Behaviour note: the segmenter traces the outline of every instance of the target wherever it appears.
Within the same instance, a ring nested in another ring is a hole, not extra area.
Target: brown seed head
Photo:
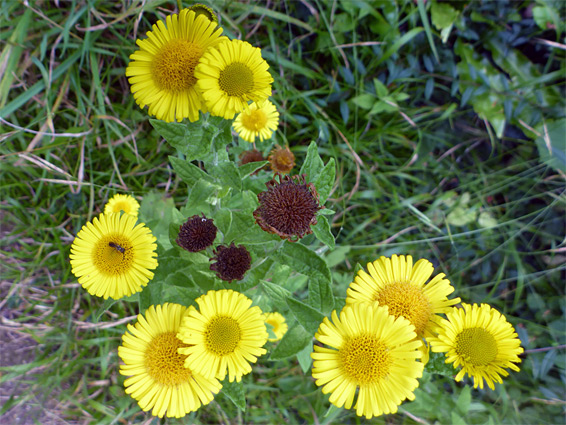
[[[253,162],[265,161],[265,159],[262,154],[262,153],[255,149],[251,150],[248,150],[241,153],[239,157],[240,157],[240,165],[243,165],[248,163]]]
[[[295,164],[295,158],[294,154],[290,151],[288,147],[283,148],[277,145],[271,152],[268,158],[270,162],[271,169],[275,172],[283,174],[288,174],[293,168]]]
[[[216,272],[217,276],[221,279],[229,282],[233,280],[241,280],[246,272],[251,266],[251,256],[245,247],[241,245],[236,246],[233,242],[228,246],[220,245],[214,252],[215,256],[210,261],[217,261],[210,265],[210,269]]]
[[[273,179],[266,183],[267,190],[258,194],[260,206],[252,213],[258,225],[266,232],[277,234],[282,238],[294,242],[313,232],[309,226],[317,224],[316,212],[321,208],[315,186],[311,183],[305,183],[305,175],[288,177],[278,174]],[[279,175],[279,182],[275,179]]]
[[[187,220],[184,224],[180,226],[180,230],[176,241],[179,246],[190,252],[197,252],[203,250],[212,245],[216,237],[217,229],[212,219],[207,219],[203,214],[202,216],[194,215]]]

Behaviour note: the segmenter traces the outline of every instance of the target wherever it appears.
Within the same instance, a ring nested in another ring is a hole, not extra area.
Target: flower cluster
[[[165,21],[158,21],[147,34],[147,38],[137,40],[138,50],[130,56],[130,62],[126,71],[135,100],[142,109],[147,105],[149,114],[167,122],[180,121],[187,117],[191,122],[197,121],[201,112],[229,119],[238,114],[233,124],[242,139],[252,143],[257,137],[262,141],[270,138],[278,125],[279,115],[275,106],[268,99],[272,93],[271,85],[273,81],[267,62],[262,58],[261,49],[253,46],[247,42],[222,36],[223,30],[218,24],[218,19],[212,10],[202,5],[195,5],[167,17]]]
[[[454,378],[460,382],[466,374],[474,379],[474,387],[494,387],[510,369],[517,371],[522,349],[514,329],[504,316],[486,304],[455,307],[462,299],[448,297],[455,291],[443,272],[435,275],[432,263],[423,258],[414,263],[411,255],[378,258],[359,271],[346,291],[345,307],[322,320],[314,337],[312,376],[333,405],[355,410],[357,416],[372,417],[396,412],[404,400],[413,400],[431,352],[445,353],[447,362],[460,369]],[[270,99],[273,79],[260,49],[244,41],[226,38],[214,12],[205,5],[195,5],[156,23],[143,40],[137,40],[138,50],[132,54],[126,72],[134,98],[142,109],[147,105],[149,114],[169,123],[188,119],[192,124],[200,119],[201,113],[232,120],[232,127],[242,140],[255,144],[239,156],[242,165],[268,158],[274,177],[265,183],[266,190],[256,187],[257,199],[244,198],[253,206],[245,211],[249,224],[278,237],[265,237],[279,249],[291,247],[309,250],[302,244],[291,244],[312,233],[331,247],[321,236],[325,201],[333,184],[318,184],[335,178],[334,172],[318,179],[313,174],[322,173],[317,162],[306,174],[290,175],[296,158],[287,145],[260,152],[254,142],[271,138],[279,123],[279,113]],[[186,305],[154,302],[124,334],[118,351],[126,393],[137,401],[141,409],[159,417],[182,417],[210,403],[227,382],[239,382],[252,371],[252,365],[267,352],[265,344],[284,339],[288,327],[285,317],[277,312],[265,312],[243,293],[230,289],[233,281],[256,284],[247,272],[252,269],[252,254],[226,237],[222,223],[233,218],[216,221],[201,214],[188,216],[171,242],[182,259],[196,259],[210,269],[204,272],[214,283]],[[117,300],[138,293],[153,279],[157,265],[157,241],[148,227],[138,221],[139,204],[132,196],[118,194],[108,201],[100,215],[82,227],[73,242],[70,257],[72,272],[91,295]],[[200,173],[214,175],[205,160]],[[246,176],[265,166],[246,166]],[[219,211],[223,195],[218,195],[213,211]],[[243,196],[235,204],[238,209],[244,203]],[[200,207],[191,205],[193,212],[201,211]],[[277,296],[286,297],[287,289]],[[210,185],[219,191],[220,184]]]
[[[257,306],[251,306],[252,301],[241,293],[230,290],[211,291],[196,299],[198,308],[169,303],[150,307],[144,315],[139,314],[135,325],[128,325],[128,331],[122,336],[122,343],[117,352],[124,363],[119,370],[121,374],[128,376],[124,383],[127,393],[137,400],[141,410],[151,411],[153,416],[181,417],[211,402],[222,387],[221,382],[228,376],[230,382],[241,380],[242,376],[251,372],[251,364],[267,351],[263,348],[268,337],[261,309]]]
[[[434,266],[424,258],[413,264],[412,257],[394,255],[390,258],[382,257],[367,266],[368,272],[361,269],[347,290],[346,305],[340,314],[332,312],[332,322],[325,317],[314,338],[329,347],[314,345],[312,375],[324,393],[331,393],[330,402],[338,407],[351,408],[357,392],[356,414],[368,418],[397,411],[398,406],[405,400],[412,400],[428,357],[427,342],[433,351],[446,353],[447,362],[462,367],[455,379],[460,382],[466,373],[474,378],[474,387],[483,388],[484,379],[492,390],[494,381],[501,383],[501,376],[509,375],[505,367],[518,371],[519,355],[523,350],[513,328],[500,313],[484,303],[480,306],[463,304],[463,308],[454,308],[461,298],[447,298],[455,290],[441,272],[430,280]],[[439,314],[446,314],[447,320],[443,318]]]

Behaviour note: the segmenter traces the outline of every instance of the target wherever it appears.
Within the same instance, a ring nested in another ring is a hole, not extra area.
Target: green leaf
[[[150,119],[150,123],[165,140],[172,146],[185,155],[188,161],[198,159],[210,152],[212,139],[208,137],[204,137],[204,130],[201,123],[197,122],[188,124],[178,123],[167,123],[163,121],[155,119]]]
[[[273,254],[275,260],[292,268],[297,272],[305,275],[317,280],[327,282],[331,282],[331,273],[326,263],[323,259],[303,245],[299,243],[293,243],[286,241],[281,248]]]
[[[181,211],[185,218],[196,214],[205,213],[209,210],[210,204],[208,201],[216,191],[220,190],[219,186],[211,183],[206,180],[202,179],[196,181],[194,185],[189,190],[189,194],[186,205],[182,209]]]
[[[207,173],[191,163],[169,155],[169,159],[174,170],[181,179],[191,187],[198,181],[202,179],[206,181],[212,182],[214,180]]]
[[[566,118],[558,121],[550,122],[543,124],[541,134],[535,141],[538,149],[541,160],[551,167],[558,171],[566,172]]]
[[[462,415],[467,416],[470,408],[471,402],[471,387],[469,386],[464,386],[458,398],[456,403],[458,410]]]
[[[308,303],[316,309],[326,314],[328,314],[334,309],[335,303],[334,295],[333,294],[330,280],[310,279],[308,286],[309,290]]]
[[[238,169],[234,163],[230,161],[225,162],[221,162],[214,167],[209,167],[209,172],[225,187],[230,187],[238,191],[240,191],[242,187],[241,177]]]
[[[214,223],[219,230],[226,236],[229,232],[231,227],[232,221],[232,211],[226,208],[222,208],[214,213]]]
[[[236,407],[245,412],[246,405],[244,385],[242,381],[238,382],[229,382],[227,378],[222,382],[222,388],[221,392],[233,402]]]
[[[243,179],[254,173],[256,171],[260,169],[266,165],[269,164],[269,161],[257,161],[255,162],[251,162],[240,166],[239,169],[240,175],[242,179]]]
[[[333,187],[335,180],[336,171],[336,167],[334,158],[331,158],[314,181],[314,184],[317,190],[319,197],[321,205],[324,205]]]
[[[262,280],[261,283],[262,288],[265,293],[270,299],[272,301],[272,305],[277,307],[282,306],[286,306],[287,304],[286,302],[288,298],[293,297],[290,291],[277,284],[268,281]]]
[[[363,109],[368,110],[372,108],[377,99],[376,98],[373,94],[365,93],[357,96],[352,99],[353,103],[357,106]]]
[[[448,3],[444,3],[432,2],[431,7],[431,17],[433,25],[439,30],[450,27],[455,22],[459,15],[459,12],[455,9]]]
[[[316,179],[320,171],[324,166],[324,164],[318,153],[318,148],[316,142],[312,141],[309,146],[307,150],[307,155],[304,161],[299,174],[307,174],[307,182],[314,182]]]
[[[310,368],[312,363],[312,359],[311,354],[313,351],[313,344],[311,340],[310,343],[305,346],[298,354],[297,352],[297,359],[302,370],[304,374],[306,374]]]
[[[322,215],[317,216],[317,224],[311,227],[314,233],[317,238],[331,249],[335,249],[335,240],[333,235],[331,231],[330,225],[326,217]]]
[[[304,329],[312,335],[314,335],[325,316],[321,312],[310,306],[300,301],[293,298],[287,298],[287,304],[297,320],[303,327]]]
[[[305,348],[312,340],[312,335],[307,332],[301,325],[295,323],[285,334],[282,339],[272,352],[269,359],[273,361],[287,358],[291,356],[295,355]]]

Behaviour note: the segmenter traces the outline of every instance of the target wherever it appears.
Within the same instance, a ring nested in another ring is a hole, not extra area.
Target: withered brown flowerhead
[[[256,222],[264,231],[279,235],[282,239],[286,239],[290,242],[294,242],[313,232],[309,226],[317,224],[316,212],[322,208],[319,204],[319,197],[315,187],[312,183],[305,183],[306,175],[296,176],[282,176],[278,173],[273,179],[266,183],[267,190],[258,194],[259,206],[253,213]],[[275,179],[279,176],[279,182]]]
[[[252,162],[266,161],[261,152],[256,149],[251,149],[253,150],[247,150],[241,153],[239,157],[240,159],[240,164],[243,165]]]
[[[225,281],[239,280],[243,279],[244,275],[251,267],[251,255],[244,246],[240,245],[236,246],[233,242],[228,246],[221,245],[214,250],[215,257],[210,260],[216,262],[210,265],[210,269],[216,272],[217,276],[221,279]]]
[[[288,147],[283,148],[277,145],[270,153],[268,159],[270,162],[271,169],[275,172],[283,174],[288,174],[293,168],[295,164],[295,158],[294,154],[290,151]]]
[[[217,232],[217,228],[213,223],[213,219],[207,219],[203,214],[202,216],[194,215],[189,218],[184,224],[180,226],[180,230],[176,241],[179,246],[190,252],[197,252],[203,250],[212,245],[216,237]]]

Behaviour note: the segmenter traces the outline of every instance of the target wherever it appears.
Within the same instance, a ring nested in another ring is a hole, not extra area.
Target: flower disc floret
[[[243,294],[230,290],[210,291],[197,299],[198,309],[191,307],[187,316],[183,320],[177,337],[188,346],[179,349],[179,353],[187,355],[185,366],[206,377],[223,380],[228,374],[230,382],[240,381],[242,376],[251,372],[250,362],[255,363],[258,357],[266,353],[263,347],[267,340],[268,336],[261,309],[256,306],[251,307],[252,301]]]
[[[420,349],[422,342],[416,339],[413,325],[403,317],[396,318],[389,314],[387,307],[371,304],[359,303],[344,307],[339,317],[336,311],[332,311],[332,321],[325,317],[314,337],[321,343],[331,347],[314,345],[312,374],[324,394],[331,393],[329,401],[337,407],[351,408],[357,393],[357,400],[354,407],[358,416],[364,416],[368,419],[382,414],[395,413],[402,402],[406,399],[412,400],[424,367],[418,360],[422,355]]]
[[[515,364],[522,362],[518,356],[523,352],[519,339],[512,326],[501,313],[486,304],[476,305],[471,305],[463,303],[461,308],[453,308],[447,315],[447,320],[442,319],[436,330],[439,336],[427,338],[433,352],[444,352],[447,358],[445,363],[453,363],[454,368],[462,367],[455,378],[456,381],[461,381],[467,373],[474,381],[474,387],[483,389],[484,380],[491,390],[495,389],[494,382],[502,383],[502,378],[509,375],[507,368],[519,372],[519,367]]]
[[[135,41],[140,49],[130,56],[130,62],[126,70],[126,74],[136,101],[141,108],[149,106],[148,113],[166,122],[179,121],[187,117],[191,121],[199,120],[199,110],[207,111],[196,84],[195,69],[204,53],[210,48],[222,42],[227,37],[221,37],[222,29],[203,15],[198,16],[193,10],[185,9],[179,13],[168,16],[166,22],[158,21],[147,34],[147,39]]]
[[[261,50],[241,40],[229,40],[222,43],[204,53],[195,70],[195,76],[199,79],[197,83],[208,108],[212,115],[218,116],[228,119],[233,119],[234,115],[243,111],[249,107],[248,101],[261,102],[267,99],[271,94],[271,84],[273,80],[268,70],[269,66],[261,56]]]
[[[136,225],[136,218],[129,214],[112,213],[108,214],[103,214],[88,223],[79,231],[71,247],[70,260],[73,274],[77,277],[79,282],[90,294],[101,297],[117,299],[131,295],[142,290],[153,277],[151,270],[157,268],[156,239],[148,228],[142,223]]]
[[[138,315],[136,324],[128,326],[128,331],[122,336],[122,344],[118,349],[118,354],[124,363],[120,368],[120,373],[128,377],[124,383],[126,393],[133,397],[144,411],[152,410],[152,415],[160,417],[166,416],[179,418],[211,402],[222,386],[215,378],[206,378],[184,366],[186,356],[179,353],[179,349],[187,346],[176,337],[182,320],[186,315],[189,309],[178,304],[167,303],[157,306],[150,306],[144,315]]]
[[[442,272],[427,283],[434,270],[433,266],[428,260],[422,259],[413,265],[412,256],[394,255],[390,258],[381,257],[377,260],[367,264],[368,273],[361,269],[348,289],[346,301],[348,305],[356,303],[375,303],[388,306],[390,314],[396,317],[405,317],[415,326],[418,337],[432,336],[434,328],[440,320],[439,314],[446,313],[454,305],[460,302],[460,298],[448,299],[448,295],[455,290]]]
[[[263,141],[272,137],[273,133],[277,128],[279,120],[279,114],[275,106],[268,100],[261,102],[254,102],[246,109],[237,115],[233,123],[233,127],[242,139],[252,143],[258,138]]]
[[[287,324],[284,316],[277,312],[273,312],[264,314],[264,319],[266,323],[272,326],[272,331],[276,337],[272,338],[269,338],[268,341],[273,342],[280,340],[284,336],[288,329],[288,325]]]
[[[107,202],[104,208],[104,213],[106,214],[124,212],[133,216],[137,217],[140,206],[137,200],[133,197],[129,195],[116,194]]]

